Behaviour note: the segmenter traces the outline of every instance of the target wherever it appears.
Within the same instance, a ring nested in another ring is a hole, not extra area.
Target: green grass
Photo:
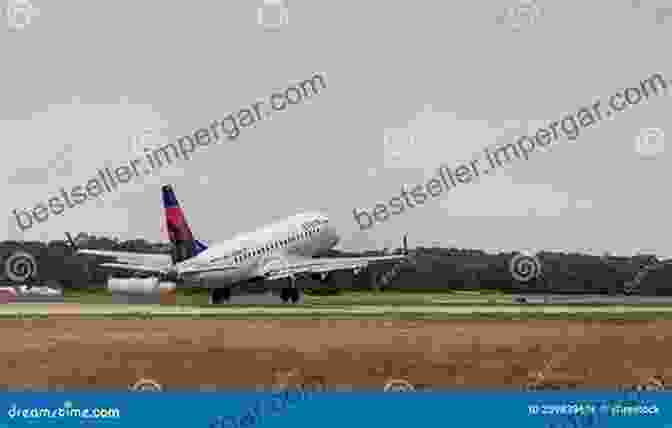
[[[426,305],[441,306],[468,306],[472,305],[489,306],[512,306],[532,308],[544,306],[544,303],[528,303],[524,304],[514,303],[512,296],[500,293],[479,293],[474,291],[449,293],[427,293],[423,294],[405,293],[390,290],[382,292],[364,291],[352,291],[337,295],[316,296],[304,295],[303,307],[320,307],[365,305],[422,306]],[[93,304],[110,304],[112,300],[111,295],[104,289],[98,290],[66,290],[64,301],[70,303]],[[177,297],[177,305],[203,307],[208,306],[208,294],[203,292],[179,293]],[[561,305],[573,307],[592,306],[601,307],[614,305],[609,303],[574,303]],[[661,306],[661,304],[653,302],[637,305],[642,307],[653,306]],[[249,305],[235,304],[235,307],[255,307],[259,305]],[[276,305],[262,305],[266,307],[286,307],[280,303]]]
[[[410,293],[389,290],[381,292],[367,291],[345,291],[341,294],[320,296],[304,295],[305,303],[298,306],[309,311],[304,313],[214,313],[194,314],[166,313],[149,315],[140,308],[135,312],[104,314],[74,314],[38,315],[0,314],[0,319],[44,319],[52,317],[87,319],[219,319],[223,320],[230,319],[343,320],[412,320],[445,321],[488,320],[497,321],[530,320],[607,321],[643,321],[672,319],[672,312],[647,312],[637,311],[636,307],[625,313],[544,313],[539,310],[547,305],[540,304],[521,304],[513,303],[512,296],[501,293],[470,291],[418,293]],[[401,313],[393,311],[385,313],[363,313],[346,314],[338,313],[322,314],[310,312],[311,307],[317,310],[347,306],[426,306],[428,305],[439,307],[494,306],[521,308],[524,313],[471,313],[465,314],[435,313]],[[111,304],[112,298],[104,288],[97,290],[66,290],[65,301],[71,303],[94,304]],[[200,291],[178,292],[177,300],[178,306],[195,307],[213,307],[208,304],[208,293]],[[235,304],[231,308],[250,309],[258,308],[267,311],[275,308],[291,309],[292,305],[283,304],[271,305],[245,305]],[[587,306],[598,307],[615,306],[610,304],[562,304],[563,307],[578,308]],[[636,305],[643,308],[649,306],[664,306],[659,304]],[[433,299],[446,301],[441,303],[433,303]]]
[[[111,304],[112,300],[111,294],[106,290],[66,290],[64,293],[64,301],[67,303],[94,304]],[[208,294],[193,294],[193,295],[178,293],[177,298],[177,304],[187,306],[201,306],[208,305]]]
[[[337,295],[316,296],[304,294],[305,303],[311,305],[321,305],[390,304],[403,305],[426,304],[432,299],[449,299],[457,303],[464,300],[479,298],[479,294],[474,292],[466,293],[404,293],[390,290],[381,292],[367,291],[352,291]],[[106,289],[93,289],[91,290],[65,290],[64,297],[65,302],[86,304],[97,303],[111,303],[111,294]],[[208,296],[207,292],[185,293],[179,292],[177,296],[178,305],[190,305],[199,306],[208,305]],[[487,303],[486,299],[500,296],[497,294],[490,293],[482,296],[483,302]]]

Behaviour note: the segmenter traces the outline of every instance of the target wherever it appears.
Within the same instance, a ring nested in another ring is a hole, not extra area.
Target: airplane
[[[300,300],[302,290],[297,285],[297,278],[309,277],[327,286],[334,278],[334,271],[352,271],[356,275],[371,264],[386,263],[397,263],[408,261],[407,237],[403,236],[403,254],[371,257],[321,257],[340,242],[340,237],[326,215],[319,212],[304,212],[262,227],[252,232],[239,234],[224,242],[210,246],[194,238],[171,185],[164,185],[161,190],[167,228],[172,247],[171,255],[80,249],[67,231],[66,236],[77,253],[116,258],[116,262],[106,262],[99,265],[104,268],[120,269],[139,275],[150,275],[150,279],[123,280],[108,278],[108,290],[113,291],[141,294],[172,292],[177,288],[205,287],[210,290],[210,304],[222,304],[230,301],[232,289],[248,290],[261,288],[265,290],[279,291],[283,302],[295,303]]]

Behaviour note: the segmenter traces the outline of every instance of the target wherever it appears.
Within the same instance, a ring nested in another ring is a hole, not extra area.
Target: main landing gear
[[[231,296],[231,290],[228,288],[214,288],[210,292],[209,304],[214,305],[222,304],[226,303],[230,300]]]
[[[292,303],[297,303],[299,300],[301,295],[301,291],[297,288],[295,282],[295,278],[291,277],[288,279],[289,287],[282,288],[280,296],[283,302],[287,303],[290,299]]]

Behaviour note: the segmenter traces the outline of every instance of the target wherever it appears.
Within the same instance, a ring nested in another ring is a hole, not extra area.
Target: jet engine
[[[166,294],[174,292],[176,289],[176,282],[165,282],[161,281],[157,278],[153,277],[154,278],[109,278],[107,287],[110,292],[114,294],[139,295],[149,295]]]

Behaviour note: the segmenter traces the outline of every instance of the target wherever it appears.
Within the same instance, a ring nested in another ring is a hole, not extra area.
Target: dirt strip
[[[178,319],[122,320],[54,318],[34,320],[0,320],[4,340],[0,364],[0,383],[8,388],[64,389],[81,388],[127,388],[140,378],[154,378],[167,389],[269,388],[284,373],[293,372],[297,382],[306,377],[321,377],[329,387],[347,389],[369,388],[380,389],[389,378],[404,378],[413,384],[434,388],[453,387],[521,388],[532,382],[564,386],[611,388],[641,383],[655,375],[672,381],[669,357],[672,346],[672,320],[646,321],[406,321],[372,320],[200,320]]]

